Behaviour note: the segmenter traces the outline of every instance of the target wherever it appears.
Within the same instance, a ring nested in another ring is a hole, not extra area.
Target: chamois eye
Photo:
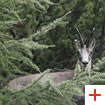
[[[80,61],[82,60],[82,57],[79,51],[77,51],[77,55]]]
[[[77,51],[77,54],[80,55],[80,53],[81,52]]]
[[[91,57],[93,54],[93,52],[90,52]]]

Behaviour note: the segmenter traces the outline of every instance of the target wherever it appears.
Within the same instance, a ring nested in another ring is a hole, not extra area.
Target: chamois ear
[[[89,50],[92,51],[94,49],[96,42],[95,37],[91,42],[89,46]]]
[[[77,39],[73,40],[75,41],[77,50],[81,49],[81,47],[80,43]]]

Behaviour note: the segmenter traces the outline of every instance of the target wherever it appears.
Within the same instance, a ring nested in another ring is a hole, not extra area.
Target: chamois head
[[[83,41],[80,33],[78,29],[77,30],[79,34],[80,40],[80,41],[76,39],[75,41],[76,45],[77,53],[79,61],[86,67],[88,63],[92,60],[92,55],[95,44],[95,43],[96,42],[94,38],[89,45],[88,47],[85,43],[84,45],[84,41]]]

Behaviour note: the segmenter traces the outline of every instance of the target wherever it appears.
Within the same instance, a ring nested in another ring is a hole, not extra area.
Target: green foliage
[[[0,29],[0,71],[0,80],[1,84],[0,87],[1,87],[6,84],[8,80],[12,79],[17,75],[22,74],[20,75],[31,73],[35,73],[35,71],[41,72],[37,64],[33,63],[32,58],[33,60],[33,51],[39,50],[46,49],[50,47],[54,47],[54,45],[47,45],[36,42],[35,40],[39,40],[41,36],[43,36],[49,31],[53,29],[57,26],[62,24],[66,24],[67,23],[63,21],[66,15],[68,15],[68,13],[64,15],[64,16],[57,19],[56,19],[48,24],[41,27],[42,28],[35,29],[36,23],[37,14],[41,15],[41,12],[45,12],[47,9],[46,5],[56,5],[48,0],[43,0],[45,1],[39,0],[41,1],[34,0],[28,1],[30,0],[22,1],[19,0],[17,1],[14,0],[10,1],[4,0],[6,1],[1,0],[0,4],[1,6],[1,13],[0,18],[1,16],[0,24],[1,22]],[[43,9],[42,8],[45,10],[41,10],[39,13],[39,9]],[[45,8],[43,8],[44,5]],[[38,5],[38,9],[37,7]]]
[[[104,82],[105,80],[105,72],[101,72],[102,68],[105,64],[105,58],[103,58],[100,60],[95,64],[94,65],[92,70],[91,73],[92,74],[90,78],[87,72],[88,71],[80,71],[78,65],[76,69],[75,68],[75,73],[76,71],[77,75],[75,75],[73,80],[69,80],[62,83],[58,85],[56,85],[50,80],[46,81],[46,83],[45,84],[41,83],[40,82],[43,76],[50,72],[50,70],[45,71],[37,80],[33,81],[33,83],[28,85],[27,87],[19,91],[15,90],[10,90],[12,89],[6,90],[7,91],[2,90],[0,95],[1,103],[5,105],[14,105],[14,104],[18,105],[22,104],[23,105],[28,105],[30,104],[35,105],[33,104],[42,105],[76,105],[78,104],[74,103],[78,100],[76,99],[71,98],[75,95],[76,96],[82,96],[83,94],[82,87],[83,89],[85,85],[94,84],[105,84]],[[103,66],[102,64],[103,61]],[[98,66],[98,70],[97,68]],[[77,72],[78,71],[80,72]]]
[[[76,68],[75,70],[75,73],[74,80],[76,80],[76,83],[81,87],[83,87],[88,84],[94,84],[105,85],[105,66],[104,68],[105,64],[105,57],[101,58],[103,59],[98,59],[98,61],[94,64],[92,69],[91,72],[91,77],[89,77],[89,75],[87,71],[82,71],[79,66],[78,64]]]
[[[19,91],[3,89],[4,85],[5,85],[12,79],[19,75],[24,75],[32,73],[43,71],[48,68],[74,68],[76,63],[76,58],[74,40],[76,38],[78,39],[77,33],[74,27],[78,27],[81,32],[83,37],[87,43],[94,37],[96,37],[97,41],[96,51],[97,53],[101,51],[100,55],[102,54],[104,56],[103,52],[105,50],[105,46],[103,49],[100,49],[102,44],[101,42],[105,43],[104,38],[105,11],[105,4],[104,0],[89,0],[91,1],[85,0],[50,0],[0,0],[0,90],[1,88],[0,95],[0,105],[59,105],[76,105],[75,100],[71,99],[73,95],[80,96],[84,93],[80,90],[87,84],[104,84],[105,78],[104,68],[105,62],[105,58],[103,58],[96,63],[93,67],[91,72],[93,76],[89,77],[87,71],[82,71],[78,65],[75,71],[75,75],[74,79],[70,81],[66,81],[61,84],[57,85],[53,84],[50,80],[43,84],[39,82],[42,78],[49,70],[44,72],[40,77],[27,87]],[[93,32],[93,28],[96,30]],[[94,54],[96,56],[99,54]]]
[[[66,81],[63,83],[59,85],[56,85],[51,82],[51,80],[48,81],[44,84],[43,84],[39,82],[42,78],[47,73],[50,71],[48,70],[44,72],[37,80],[33,81],[33,83],[28,85],[27,87],[22,89],[23,90],[18,91],[9,89],[10,90],[3,91],[5,90],[2,90],[0,95],[1,95],[0,99],[2,104],[5,105],[14,105],[14,104],[18,105],[22,104],[23,105],[28,105],[30,104],[35,105],[33,104],[42,105],[50,105],[48,104],[53,105],[75,105],[73,101],[70,100],[72,100],[72,96],[74,95],[81,96],[83,94],[81,89],[77,87],[76,83],[72,81]],[[3,92],[4,94],[4,95],[2,94]]]
[[[43,37],[46,39],[41,42],[51,45],[49,44],[53,44],[57,47],[51,49],[45,50],[43,50],[43,52],[38,51],[35,55],[34,57],[34,61],[38,64],[42,71],[43,70],[49,68],[64,68],[73,69],[75,66],[77,60],[76,59],[75,46],[74,39],[78,39],[78,35],[75,28],[78,27],[81,33],[83,38],[87,45],[89,45],[90,41],[95,37],[97,41],[97,44],[95,52],[98,52],[93,55],[96,57],[97,57],[98,53],[100,53],[98,51],[103,48],[100,48],[101,44],[100,46],[101,41],[103,44],[101,45],[105,44],[105,41],[102,42],[101,40],[101,36],[105,34],[102,33],[102,27],[105,23],[105,14],[104,16],[105,8],[105,4],[104,0],[97,0],[99,1],[93,0],[71,0],[55,0],[53,1],[59,3],[59,5],[57,5],[57,7],[54,5],[48,8],[47,14],[43,15],[45,14],[42,15],[44,18],[40,20],[40,25],[46,24],[50,24],[48,23],[53,20],[57,17],[60,17],[66,13],[66,12],[71,10],[72,12],[70,15],[69,14],[65,20],[69,22],[66,26],[61,26],[61,25],[55,28],[55,29],[48,32],[46,37]],[[103,51],[98,55],[102,56]],[[36,57],[37,53],[41,55]],[[41,63],[40,65],[40,61],[44,62],[43,64]],[[52,59],[50,59],[49,55],[50,56],[52,56]],[[52,62],[48,62],[51,60]],[[45,55],[47,56],[42,56]],[[105,48],[104,49],[105,51]]]

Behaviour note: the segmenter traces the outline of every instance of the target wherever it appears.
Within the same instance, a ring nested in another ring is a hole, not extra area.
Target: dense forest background
[[[105,0],[0,0],[0,90],[1,88],[0,97],[0,104],[3,105],[61,105],[76,105],[76,103],[71,101],[71,99],[67,91],[65,92],[65,96],[62,96],[61,92],[67,86],[66,90],[73,88],[75,95],[80,94],[80,84],[73,86],[81,80],[76,81],[72,81],[71,86],[65,85],[63,84],[57,88],[57,87],[53,86],[50,84],[46,84],[45,86],[41,85],[35,83],[33,87],[32,87],[27,91],[16,92],[9,90],[4,90],[4,86],[8,84],[8,82],[15,78],[19,76],[33,74],[44,71],[47,69],[53,69],[52,71],[57,68],[60,69],[67,69],[74,70],[77,62],[76,48],[75,47],[74,39],[78,39],[78,34],[76,30],[76,26],[79,29],[86,44],[88,45],[94,37],[96,40],[96,44],[93,55],[93,70],[97,70],[96,71],[101,74],[99,75],[95,72],[94,78],[90,78],[93,84],[98,82],[99,84],[104,83],[105,79],[104,80],[105,74],[104,75],[105,65]],[[96,79],[97,75],[100,76],[100,82]],[[51,97],[46,96],[45,94],[50,94],[53,93]],[[85,82],[88,83],[85,81],[81,86],[84,86]],[[76,88],[78,92],[76,94],[75,91]],[[44,97],[40,94],[43,93]],[[37,101],[33,101],[34,98]],[[52,97],[55,97],[54,100]],[[84,77],[86,76],[81,75]],[[90,81],[87,82],[90,83]],[[84,80],[87,78],[83,79]]]

